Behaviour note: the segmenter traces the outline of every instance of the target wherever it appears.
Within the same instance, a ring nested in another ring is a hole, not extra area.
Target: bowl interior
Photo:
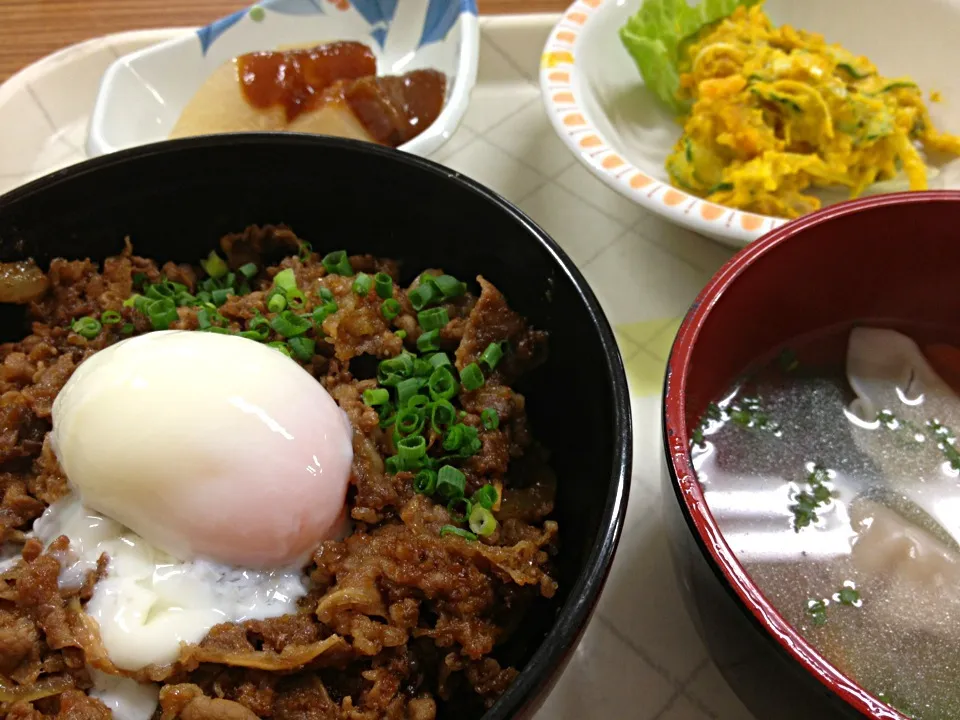
[[[355,3],[346,7],[324,0],[276,0],[264,2],[260,14],[242,11],[194,32],[120,58],[106,71],[91,121],[87,146],[90,156],[167,139],[185,106],[214,70],[236,56],[249,52],[345,40],[367,43],[376,56],[379,74],[402,74],[416,69],[433,68],[448,76],[447,105],[454,99],[465,106],[467,93],[474,82],[478,27],[469,2],[462,5],[454,0],[409,0],[393,5],[393,13],[386,13],[391,3]],[[446,113],[433,125],[458,121]],[[422,135],[407,145],[423,145]]]
[[[839,43],[855,53],[867,55],[887,77],[911,76],[926,91],[942,91],[945,102],[929,104],[933,119],[941,130],[960,133],[960,78],[953,71],[949,56],[949,39],[960,33],[960,5],[939,0],[915,0],[907,4],[896,0],[807,0],[801,3],[790,0],[765,0],[765,9],[773,22],[823,34],[829,42]],[[669,179],[663,166],[682,130],[644,85],[635,64],[619,40],[618,31],[640,6],[639,0],[606,0],[579,34],[574,51],[578,80],[577,97],[589,123],[599,130],[607,144],[649,176],[665,182]],[[940,175],[931,182],[931,188],[960,188],[960,158],[940,165]],[[823,199],[834,202],[845,199],[842,194],[830,192]]]
[[[665,434],[672,451],[670,459],[684,510],[707,555],[759,624],[804,666],[862,710],[864,694],[818,656],[796,631],[789,627],[755,587],[724,540],[704,500],[689,457],[690,436],[710,402],[722,396],[750,365],[797,337],[830,327],[864,321],[885,325],[909,324],[954,325],[960,313],[960,301],[951,284],[960,256],[953,224],[960,216],[960,192],[944,192],[889,195],[836,206],[781,228],[735,256],[702,292],[678,334],[670,360],[665,399]]]
[[[531,613],[523,630],[498,652],[503,661],[529,668],[486,717],[509,717],[546,684],[582,628],[602,586],[622,523],[630,463],[631,431],[625,378],[613,335],[593,295],[572,263],[536,226],[501,199],[427,161],[361,143],[309,136],[235,135],[170,142],[115,154],[79,165],[0,197],[0,260],[33,257],[43,265],[54,257],[102,259],[121,250],[128,235],[136,253],[161,260],[194,261],[216,246],[220,236],[251,224],[286,223],[321,253],[339,249],[400,259],[405,283],[426,267],[441,268],[461,278],[485,276],[504,292],[511,306],[550,335],[550,359],[518,388],[526,397],[532,433],[551,453],[551,463],[558,476],[557,516],[563,550],[556,557],[560,599]],[[0,332],[6,340],[22,334],[23,312],[8,306],[0,308]]]

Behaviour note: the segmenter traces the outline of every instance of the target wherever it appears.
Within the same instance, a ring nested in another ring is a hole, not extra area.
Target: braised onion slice
[[[39,299],[45,294],[49,287],[49,281],[45,273],[31,260],[0,263],[0,303],[8,303],[25,304]]]

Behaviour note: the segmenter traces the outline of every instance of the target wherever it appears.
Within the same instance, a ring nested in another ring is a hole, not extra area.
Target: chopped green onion
[[[330,274],[336,274],[349,277],[355,275],[345,251],[340,250],[329,253],[322,260],[322,264]]]
[[[304,262],[308,261],[313,250],[312,244],[306,241],[301,240],[300,243],[298,254],[299,259]]]
[[[229,268],[223,259],[215,251],[211,251],[206,260],[201,260],[200,263],[205,272],[212,278],[217,279],[223,277],[229,272]]]
[[[201,331],[202,332],[208,332],[218,334],[230,335],[234,334],[229,328],[219,327],[215,327],[213,326]]]
[[[373,388],[371,389],[364,390],[362,398],[365,405],[371,406],[386,405],[389,401],[389,391],[382,388]]]
[[[274,313],[283,312],[287,307],[287,298],[281,293],[274,293],[267,302],[267,310]]]
[[[306,319],[297,315],[290,310],[286,310],[274,317],[271,321],[271,326],[274,331],[287,338],[295,337],[305,334],[310,327],[310,322]]]
[[[402,435],[412,435],[418,433],[422,430],[425,420],[425,412],[421,409],[408,407],[402,409],[397,413],[396,420],[396,430]]]
[[[428,362],[429,362],[433,368],[448,367],[452,365],[450,360],[446,353],[438,352],[427,357]]]
[[[322,305],[315,308],[312,314],[313,322],[319,327],[322,325],[326,318],[338,311],[338,307],[336,303],[332,301],[327,301]]]
[[[407,402],[407,407],[418,408],[424,408],[430,403],[429,399],[424,395],[420,394],[416,394],[411,397]]]
[[[378,296],[384,299],[392,298],[393,294],[393,280],[389,274],[382,272],[378,272],[374,278],[375,287]]]
[[[75,321],[72,325],[72,331],[89,340],[95,338],[100,332],[102,328],[101,322],[91,316],[85,316]]]
[[[437,481],[437,472],[428,468],[424,468],[418,472],[414,479],[413,486],[416,493],[427,495],[432,495],[436,489]]]
[[[440,433],[455,421],[456,417],[456,412],[454,407],[449,401],[441,399],[433,403],[430,409],[431,427],[435,432]]]
[[[108,310],[101,313],[100,322],[104,325],[111,325],[121,323],[123,318],[119,312],[112,310]]]
[[[401,306],[399,302],[396,299],[390,298],[385,300],[381,305],[381,313],[385,319],[389,321],[392,320],[400,314]]]
[[[306,303],[306,299],[304,293],[297,288],[294,288],[285,292],[288,307],[294,310],[302,310]]]
[[[248,280],[252,279],[256,275],[258,271],[257,265],[251,262],[243,265],[237,271],[244,276]]]
[[[499,343],[490,343],[481,355],[480,362],[486,365],[491,370],[493,370],[499,362],[503,355],[501,347]]]
[[[388,474],[395,474],[403,470],[401,458],[397,455],[386,458],[385,463],[385,468]]]
[[[236,283],[236,277],[235,273],[229,272],[221,281],[221,287],[224,288],[231,287],[235,287]]]
[[[405,463],[412,460],[418,460],[426,454],[426,439],[421,435],[410,435],[401,439],[397,445],[398,454]]]
[[[421,327],[427,331],[443,328],[449,321],[448,312],[443,308],[434,308],[422,311],[418,313],[418,320]]]
[[[395,424],[397,417],[397,413],[392,413],[380,419],[379,426],[384,429],[385,429]]]
[[[440,530],[440,537],[443,537],[447,535],[454,535],[470,541],[477,541],[477,536],[472,533],[457,527],[450,525],[443,525]]]
[[[373,283],[369,275],[361,272],[357,274],[352,286],[353,292],[361,296],[365,296],[369,293]]]
[[[406,406],[409,400],[418,393],[425,383],[422,378],[415,377],[402,380],[396,386],[398,402],[398,408],[402,408]]]
[[[211,292],[212,301],[218,308],[227,302],[228,297],[232,294],[232,290],[228,288],[229,289],[217,289]]]
[[[435,276],[429,273],[424,272],[420,275],[419,280],[420,284],[430,284],[435,280]]]
[[[465,485],[466,479],[464,473],[452,466],[448,465],[443,465],[438,472],[437,485],[437,491],[441,497],[448,500],[463,497],[465,489]]]
[[[331,290],[327,287],[321,286],[318,291],[319,297],[326,302],[330,302],[334,301],[334,296]]]
[[[481,418],[484,428],[488,430],[496,430],[499,426],[499,416],[497,411],[493,408],[485,408],[481,414]]]
[[[147,309],[146,313],[154,330],[167,330],[171,324],[179,319],[176,307],[173,301],[169,299],[153,301]]]
[[[395,332],[396,336],[402,340],[406,338],[407,337],[407,333],[404,329],[400,329]]]
[[[441,275],[433,280],[433,282],[445,298],[451,298],[458,297],[464,294],[466,290],[466,284],[449,275]]]
[[[270,332],[270,321],[261,315],[257,314],[248,324],[248,330],[257,334],[260,341],[266,340]]]
[[[433,371],[427,383],[428,390],[432,398],[436,400],[446,400],[452,398],[457,392],[459,386],[450,369],[446,367],[439,367]]]
[[[201,308],[197,313],[197,318],[198,326],[202,331],[212,326],[212,322],[210,318],[210,311],[205,308]]]
[[[431,352],[439,350],[439,346],[438,342],[440,332],[437,328],[423,333],[417,338],[417,347],[420,352]]]
[[[129,297],[122,303],[123,307],[137,307],[137,301],[143,297],[143,296],[135,293]]]
[[[279,351],[286,355],[288,357],[292,357],[292,352],[289,346],[285,342],[279,341],[275,341],[267,344],[267,346]]]
[[[498,499],[498,493],[496,487],[490,484],[486,484],[477,490],[474,494],[472,500],[475,505],[489,510],[493,508]]]
[[[243,338],[259,342],[263,340],[259,333],[249,330],[245,330],[237,333],[238,336]],[[211,331],[216,330],[222,330],[225,328],[209,328]]]
[[[131,323],[125,323],[120,330],[121,334],[128,335],[133,333],[136,327]]]
[[[377,378],[380,385],[386,387],[397,385],[400,381],[410,376],[414,368],[414,355],[405,351],[398,356],[381,361],[378,366]]]
[[[492,513],[489,509],[480,505],[473,506],[469,515],[469,525],[472,532],[481,537],[491,536],[497,527],[497,522]]]
[[[413,373],[415,377],[427,378],[431,375],[433,368],[428,361],[422,358],[416,358],[414,365],[414,369]]]
[[[419,311],[426,308],[441,297],[440,291],[430,282],[423,282],[421,279],[421,284],[416,288],[408,292],[408,299],[415,310]]]
[[[145,297],[156,300],[169,299],[173,299],[175,293],[171,286],[164,282],[148,285],[145,288]]]
[[[459,457],[469,457],[475,454],[481,449],[483,443],[479,439],[477,431],[474,427],[459,423],[449,428],[442,444],[443,449],[448,451]]]
[[[456,523],[464,523],[471,516],[472,510],[472,504],[470,500],[464,497],[459,497],[451,500],[446,507],[452,521]],[[462,506],[463,510],[461,513],[459,509]]]
[[[278,273],[274,278],[274,285],[284,291],[284,293],[297,287],[295,274],[292,268],[286,268]]]
[[[447,433],[444,438],[442,445],[445,450],[454,452],[460,448],[464,441],[464,432],[466,425],[458,424],[449,428]]]
[[[295,358],[306,363],[311,360],[315,353],[315,342],[313,339],[304,337],[292,337],[288,342],[290,348]]]
[[[477,389],[484,384],[484,377],[477,363],[474,362],[465,367],[460,373],[460,378],[462,386],[468,391],[472,391]]]
[[[135,287],[144,285],[143,284],[147,281],[147,277],[143,272],[133,273],[132,279],[132,283]]]

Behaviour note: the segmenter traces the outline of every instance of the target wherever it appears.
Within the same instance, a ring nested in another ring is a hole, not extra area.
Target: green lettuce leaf
[[[753,6],[762,0],[702,0],[698,6],[690,6],[687,0],[644,0],[640,9],[620,30],[620,37],[627,50],[634,60],[648,88],[668,107],[678,114],[685,112],[689,107],[677,97],[680,79],[679,64],[683,42],[705,27],[731,15],[738,6]]]

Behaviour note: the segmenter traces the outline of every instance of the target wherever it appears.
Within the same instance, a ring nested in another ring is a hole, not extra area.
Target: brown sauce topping
[[[446,76],[434,70],[417,70],[402,76],[368,77],[345,84],[343,91],[344,98],[357,118],[377,142],[394,147],[404,144],[418,135],[434,122],[442,110],[446,91]]]
[[[287,122],[291,122],[301,114],[322,104],[324,91],[339,80],[350,80],[377,75],[376,59],[368,47],[358,42],[335,42],[308,49],[283,51],[254,52],[240,56],[237,60],[240,82],[245,98],[252,106],[263,109],[279,105],[285,108]]]
[[[416,70],[401,76],[376,77],[376,59],[368,47],[358,42],[336,42],[308,49],[245,54],[237,59],[239,78],[245,99],[251,106],[262,109],[279,106],[285,109],[288,124],[304,113],[334,102],[344,103],[376,142],[393,147],[406,143],[421,133],[437,119],[443,107],[446,91],[446,75],[434,70]]]

